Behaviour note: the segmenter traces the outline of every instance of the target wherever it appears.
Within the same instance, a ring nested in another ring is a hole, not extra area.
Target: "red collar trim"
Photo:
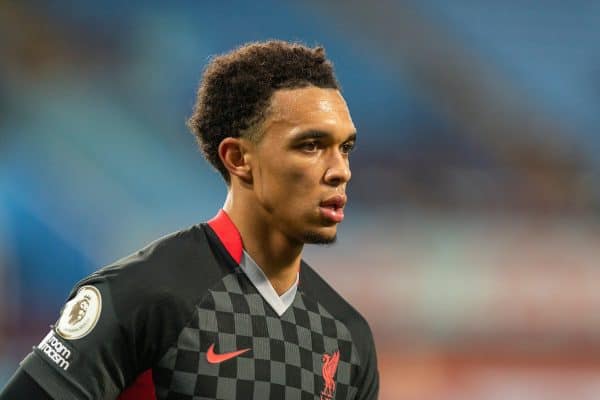
[[[242,260],[243,246],[241,236],[237,228],[225,211],[221,209],[214,218],[208,221],[208,224],[216,234],[232,258],[239,264]]]

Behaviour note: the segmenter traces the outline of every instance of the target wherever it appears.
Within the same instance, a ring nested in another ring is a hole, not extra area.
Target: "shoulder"
[[[335,318],[346,325],[352,336],[353,340],[361,353],[373,351],[373,342],[371,330],[367,321],[359,311],[358,311],[320,276],[314,269],[304,262],[302,262],[300,277],[300,290],[311,298],[315,300],[328,310]]]
[[[71,294],[70,299],[83,287],[97,287],[102,296],[102,300],[108,307],[104,309],[102,318],[107,317],[111,314],[116,322],[131,340],[135,343],[141,357],[152,356],[152,360],[143,360],[145,365],[151,364],[177,336],[179,332],[192,316],[196,305],[207,295],[210,288],[223,278],[224,268],[216,261],[206,235],[204,225],[196,225],[191,228],[172,233],[153,242],[136,252],[97,271],[77,284]]]
[[[214,259],[202,225],[195,225],[190,228],[178,231],[157,239],[141,249],[98,270],[78,283],[74,290],[82,286],[101,284],[109,287],[112,295],[115,299],[123,298],[131,301],[137,298],[140,302],[165,295],[173,294],[186,295],[190,292],[198,293],[200,288],[220,279],[221,269]]]
[[[328,311],[333,317],[344,325],[348,330],[357,353],[360,373],[354,378],[353,385],[359,389],[356,398],[372,399],[377,398],[379,384],[376,351],[372,333],[367,320],[335,290],[310,266],[303,262],[301,268],[300,281],[301,291]]]
[[[122,278],[142,278],[149,273],[153,274],[168,275],[165,271],[167,267],[171,269],[180,269],[190,262],[201,261],[204,257],[200,247],[202,243],[206,242],[206,237],[201,225],[195,225],[186,229],[171,233],[152,242],[131,254],[112,263],[98,270],[83,280],[89,283],[95,280],[113,280],[117,277]]]

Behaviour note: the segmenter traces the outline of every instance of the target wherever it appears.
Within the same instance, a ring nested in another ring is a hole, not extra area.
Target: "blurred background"
[[[74,283],[94,270],[141,247],[153,239],[212,217],[223,203],[226,186],[202,158],[184,124],[192,108],[201,71],[210,57],[249,41],[275,38],[324,45],[335,66],[359,133],[358,146],[352,157],[353,179],[349,189],[350,204],[336,246],[307,248],[305,257],[371,322],[378,349],[382,400],[523,399],[600,399],[600,190],[597,183],[600,171],[600,52],[600,2],[427,0],[399,2],[333,1],[278,2],[210,1],[0,1],[0,360],[0,388],[29,350],[43,338]]]

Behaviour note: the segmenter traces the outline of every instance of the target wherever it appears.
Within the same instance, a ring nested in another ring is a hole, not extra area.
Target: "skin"
[[[219,155],[230,173],[231,180],[224,208],[240,232],[245,249],[263,270],[278,294],[282,294],[293,285],[300,267],[302,249],[305,243],[331,243],[336,239],[337,223],[323,216],[320,203],[336,195],[345,196],[346,187],[351,177],[348,156],[354,145],[356,131],[345,101],[338,90],[311,87],[278,90],[273,94],[267,115],[259,128],[263,131],[258,142],[242,138],[226,138],[220,144]]]

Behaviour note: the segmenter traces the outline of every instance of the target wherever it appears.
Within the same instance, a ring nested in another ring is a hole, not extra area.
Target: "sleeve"
[[[126,385],[137,375],[134,363],[135,351],[130,344],[135,342],[129,336],[121,325],[115,312],[109,285],[105,280],[97,283],[81,286],[62,309],[60,318],[45,337],[21,363],[21,367],[54,399],[115,399]]]
[[[357,387],[358,389],[356,400],[374,400],[378,399],[379,391],[379,375],[377,363],[376,351],[371,331],[367,324],[366,329],[364,349],[362,352],[363,356],[361,359],[361,374],[359,375]]]
[[[12,377],[4,388],[0,392],[0,400],[24,399],[33,400],[53,400],[22,368],[19,368]]]

